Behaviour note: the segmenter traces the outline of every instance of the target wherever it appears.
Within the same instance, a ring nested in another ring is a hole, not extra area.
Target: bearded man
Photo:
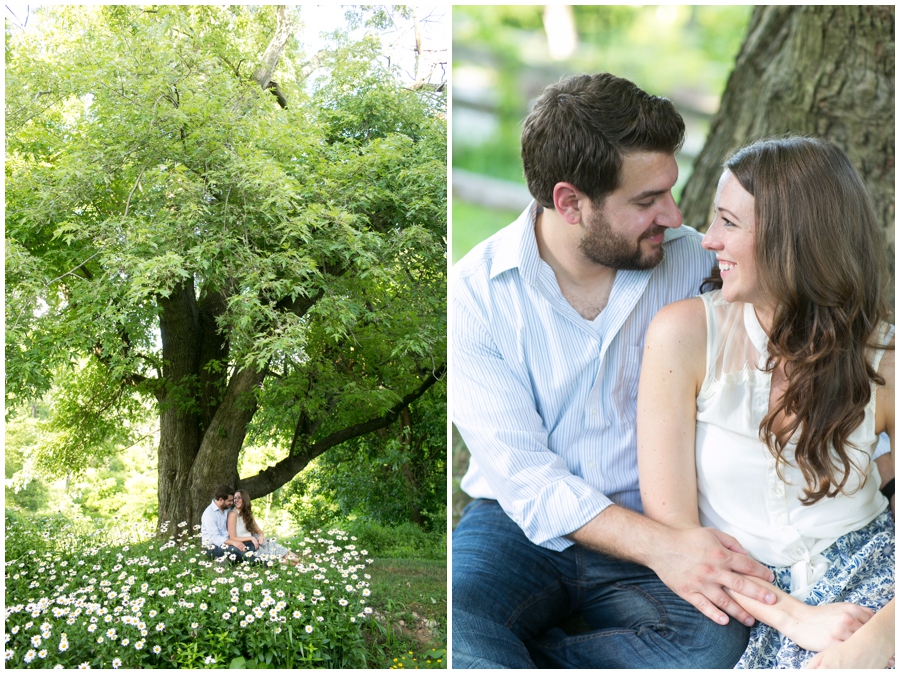
[[[700,247],[701,235],[685,226],[671,192],[679,173],[674,155],[684,140],[684,122],[670,101],[644,92],[630,81],[608,74],[576,76],[546,88],[524,123],[521,158],[533,201],[519,219],[470,251],[455,267],[451,284],[452,416],[472,455],[461,488],[473,498],[452,537],[452,622],[454,668],[573,668],[731,667],[745,648],[753,620],[726,592],[726,588],[771,604],[775,597],[740,576],[743,572],[771,581],[771,572],[745,555],[736,540],[711,530],[677,531],[643,517],[638,480],[636,440],[636,397],[645,332],[655,313],[666,304],[696,295],[716,259]],[[569,635],[558,626],[578,614],[591,630]]]

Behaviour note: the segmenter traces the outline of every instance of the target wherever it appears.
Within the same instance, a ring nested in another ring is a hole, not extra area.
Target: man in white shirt
[[[225,555],[234,555],[234,561],[239,562],[244,561],[244,553],[248,550],[256,550],[255,544],[248,542],[243,542],[230,539],[227,527],[227,520],[228,512],[233,504],[234,489],[227,485],[219,485],[215,490],[211,504],[206,508],[201,517],[201,539],[207,554],[215,558],[219,558]]]
[[[524,123],[522,153],[526,178],[535,200],[517,221],[475,248],[455,266],[451,290],[451,324],[454,376],[451,391],[453,418],[473,456],[461,488],[474,498],[453,535],[453,667],[569,667],[584,668],[731,667],[745,648],[752,618],[726,594],[724,587],[772,604],[775,596],[744,579],[742,573],[772,580],[772,573],[746,556],[737,541],[712,530],[677,531],[641,515],[635,432],[637,385],[645,331],[654,314],[665,304],[697,294],[715,259],[700,248],[700,235],[684,226],[671,193],[679,172],[673,155],[683,142],[684,124],[670,101],[646,94],[629,81],[607,74],[574,77],[547,88]],[[556,626],[574,613],[581,615],[594,631],[570,636]]]

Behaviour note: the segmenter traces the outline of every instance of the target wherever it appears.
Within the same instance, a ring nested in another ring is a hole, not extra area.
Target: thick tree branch
[[[301,453],[291,455],[274,465],[247,479],[240,479],[237,486],[246,489],[252,498],[264,496],[279,488],[288,482],[304,468],[310,461],[338,444],[388,426],[395,421],[406,407],[419,398],[433,385],[444,377],[447,365],[441,365],[436,372],[431,373],[416,390],[406,396],[386,413],[374,419],[351,426],[331,434],[311,445],[306,446]],[[299,438],[295,437],[295,443],[299,443]]]
[[[314,55],[307,62],[302,65],[297,75],[297,81],[301,82],[307,78],[325,61],[326,57],[334,53],[330,50],[321,50]]]
[[[287,102],[277,84],[273,83],[271,79],[281,54],[287,42],[293,34],[294,28],[292,16],[286,6],[278,6],[278,21],[275,34],[264,52],[260,65],[254,73],[253,78],[261,88],[273,90],[282,108],[287,107]]]
[[[324,294],[324,290],[322,288],[314,294],[308,297],[297,297],[296,299],[284,298],[275,305],[279,310],[286,311],[294,314],[298,317],[303,317]]]

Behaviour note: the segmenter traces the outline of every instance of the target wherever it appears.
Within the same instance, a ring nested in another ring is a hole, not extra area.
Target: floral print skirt
[[[887,509],[868,525],[859,530],[844,535],[822,553],[831,563],[824,577],[814,586],[805,600],[807,604],[816,605],[846,601],[878,611],[894,597],[895,536],[893,518]],[[800,669],[816,654],[803,649],[771,627],[757,622],[751,632],[749,644],[735,669]],[[770,567],[775,575],[774,585],[790,593],[790,567]]]

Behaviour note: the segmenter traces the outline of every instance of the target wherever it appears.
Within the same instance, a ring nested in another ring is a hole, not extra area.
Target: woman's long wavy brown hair
[[[241,489],[236,492],[241,495],[242,505],[238,514],[240,515],[248,532],[252,534],[260,534],[261,530],[252,514],[251,501],[248,493],[245,490]]]
[[[849,435],[861,424],[872,393],[872,383],[883,385],[885,380],[870,366],[866,348],[884,348],[873,343],[878,326],[890,316],[886,246],[872,203],[861,177],[845,153],[828,140],[803,137],[761,140],[737,151],[724,165],[755,199],[756,254],[761,291],[775,302],[774,320],[769,330],[767,372],[782,364],[788,384],[783,396],[761,422],[760,435],[776,458],[779,475],[787,460],[784,454],[789,441],[799,432],[794,459],[806,482],[802,504],[808,505],[843,492],[852,469],[864,470],[854,464],[847,452]]]

